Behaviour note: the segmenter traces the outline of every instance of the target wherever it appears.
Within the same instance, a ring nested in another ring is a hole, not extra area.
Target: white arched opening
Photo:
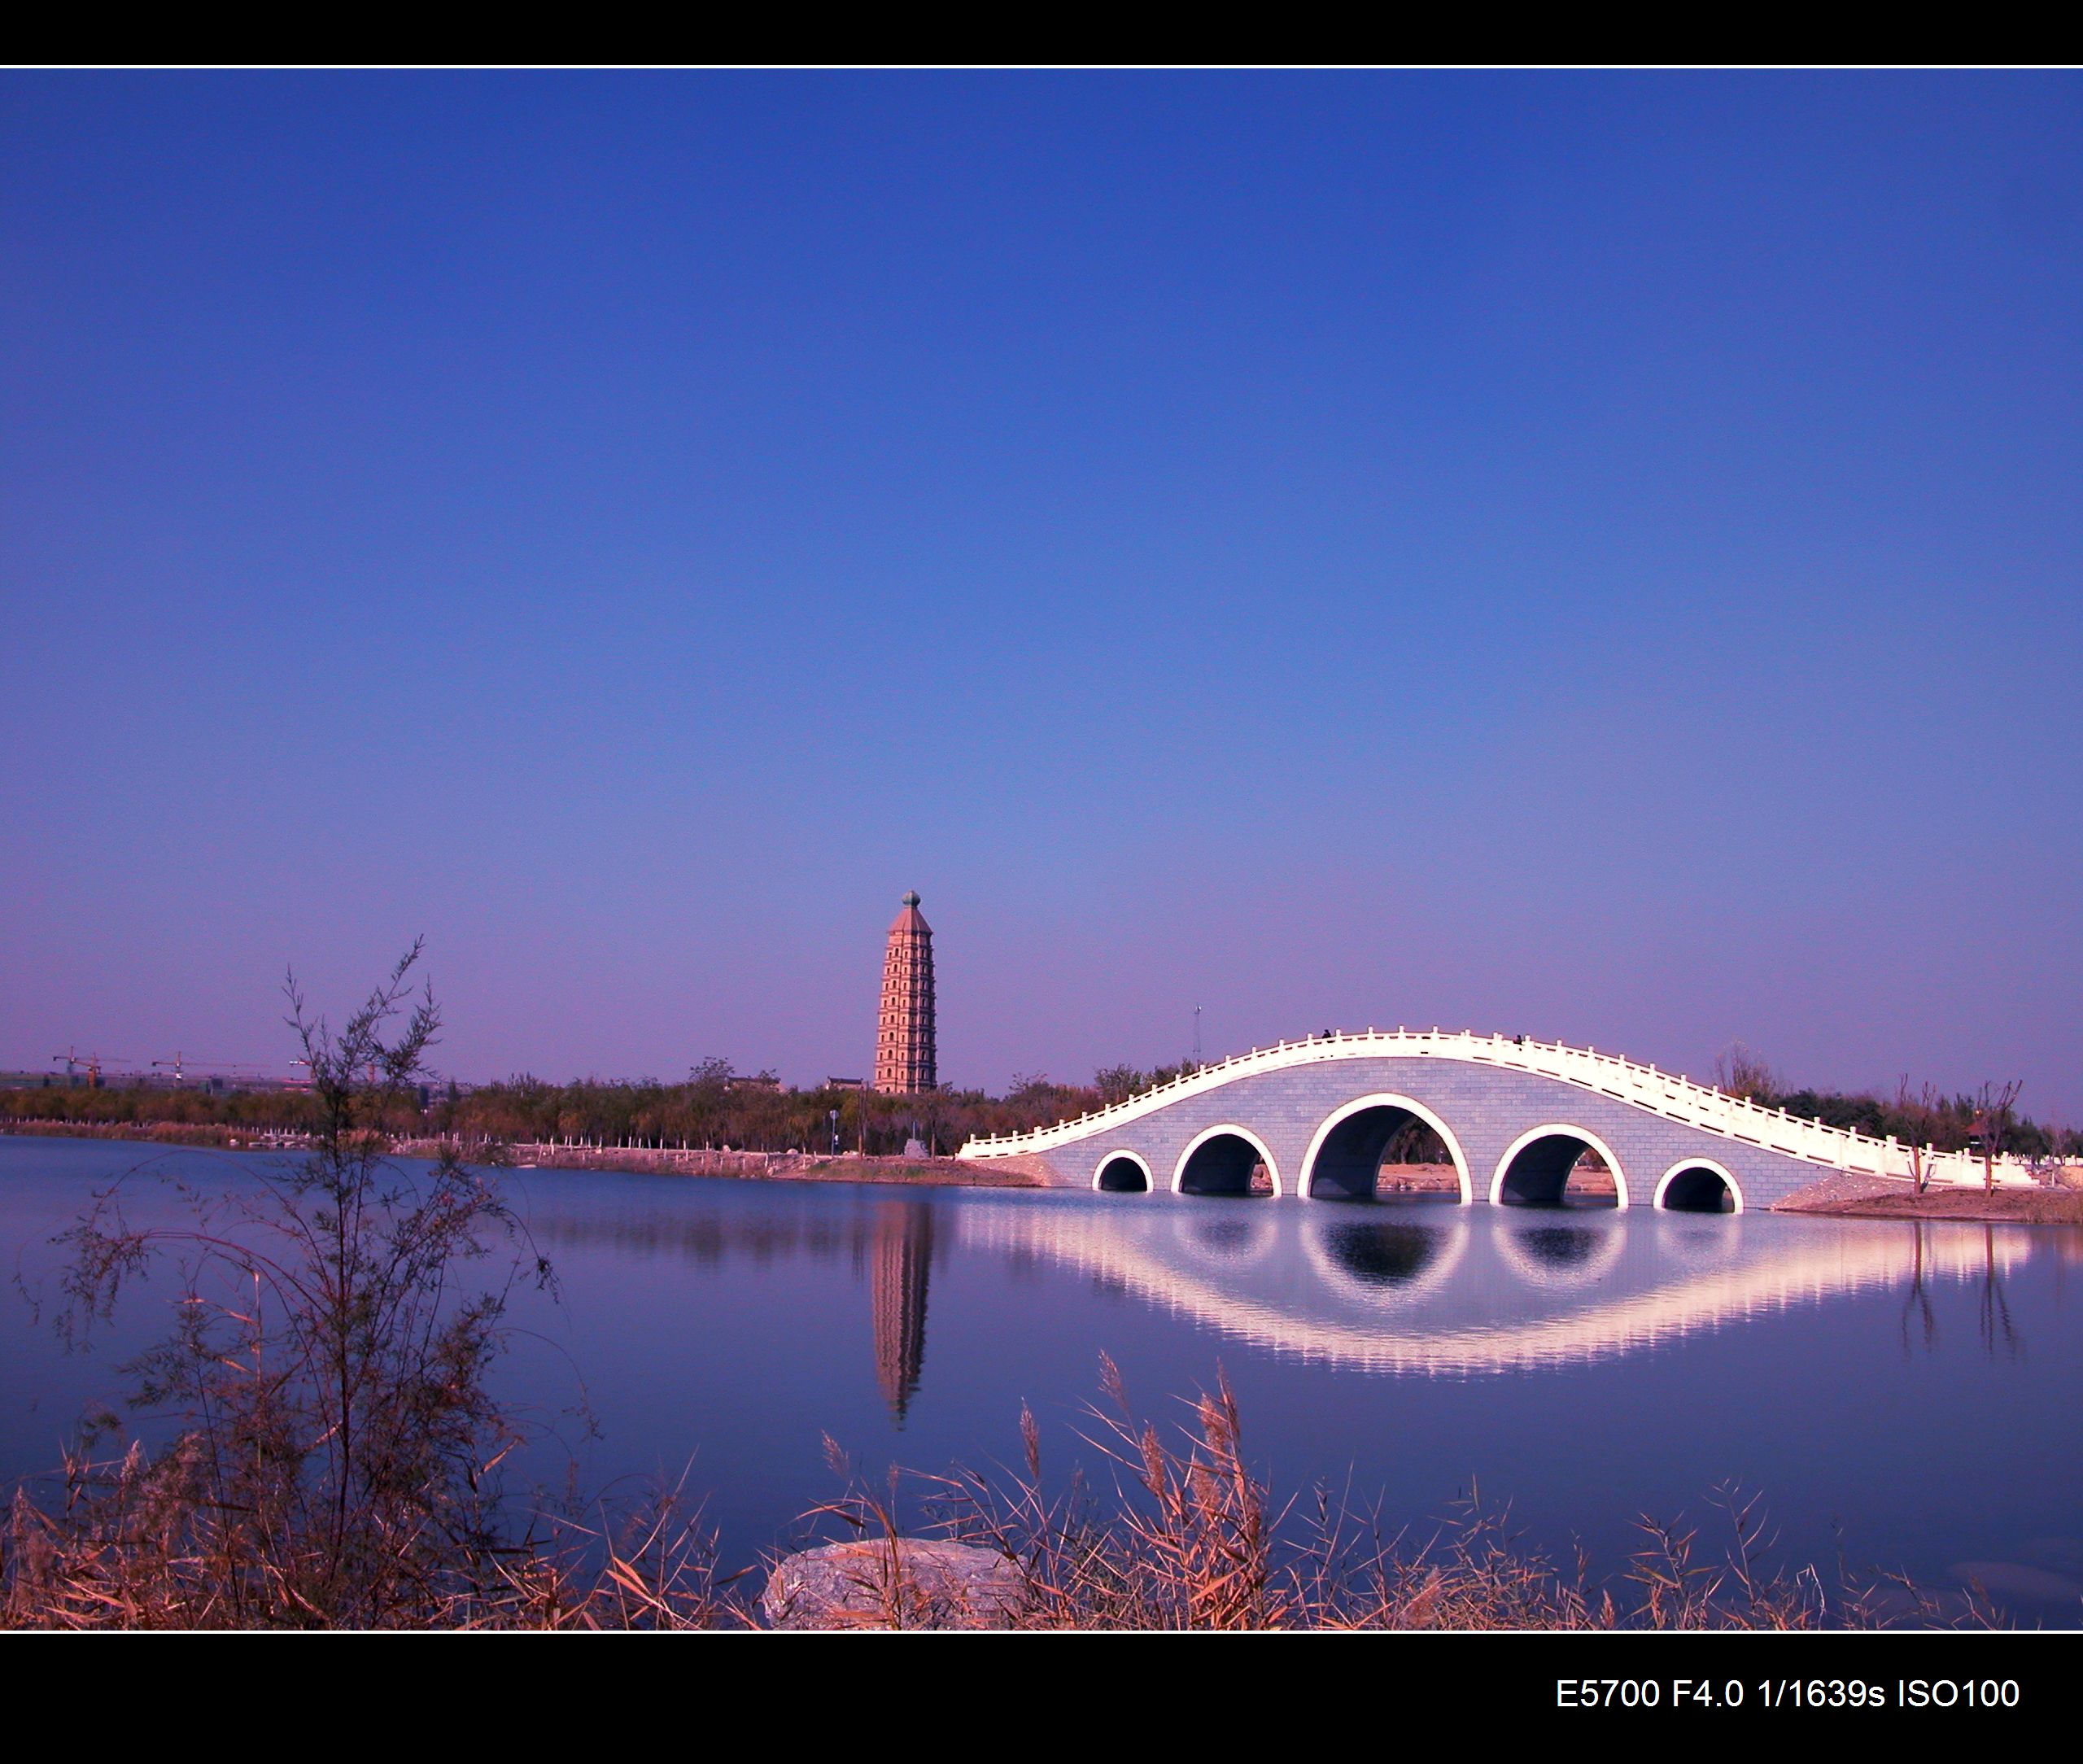
[[[1504,1205],[1503,1193],[1507,1177],[1520,1154],[1544,1138],[1571,1139],[1598,1153],[1614,1180],[1618,1209],[1625,1210],[1631,1205],[1629,1186],[1619,1159],[1600,1137],[1577,1125],[1552,1122],[1531,1129],[1517,1137],[1499,1160],[1489,1186],[1488,1199],[1492,1204]]]
[[[1103,1154],[1092,1172],[1091,1185],[1095,1191],[1120,1193],[1153,1192],[1155,1187],[1154,1173],[1148,1162],[1139,1153],[1116,1148]],[[1124,1162],[1133,1164],[1140,1171],[1143,1184],[1141,1190],[1106,1185],[1102,1180],[1111,1166]]]
[[[1212,1141],[1225,1137],[1235,1137],[1252,1149],[1268,1172],[1275,1199],[1285,1193],[1277,1164],[1263,1140],[1248,1129],[1234,1124],[1222,1124],[1203,1129],[1187,1144],[1176,1164],[1170,1188],[1175,1194],[1187,1192],[1182,1186],[1189,1166],[1199,1151]]]
[[[1670,1190],[1675,1179],[1690,1171],[1705,1171],[1719,1178],[1731,1199],[1732,1212],[1740,1214],[1746,1209],[1740,1185],[1732,1172],[1717,1160],[1701,1157],[1687,1157],[1673,1164],[1657,1181],[1652,1204],[1657,1210],[1676,1210],[1670,1204]]]
[[[1409,1114],[1437,1133],[1448,1151],[1457,1177],[1461,1204],[1471,1203],[1474,1197],[1468,1160],[1456,1137],[1436,1113],[1413,1098],[1396,1094],[1377,1093],[1356,1098],[1342,1106],[1321,1124],[1312,1138],[1302,1163],[1297,1194],[1305,1199],[1311,1196],[1319,1156],[1334,1131],[1359,1114],[1375,1108],[1390,1108]]]

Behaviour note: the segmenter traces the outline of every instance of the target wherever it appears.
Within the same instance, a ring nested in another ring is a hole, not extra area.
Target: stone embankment
[[[308,1149],[308,1135],[286,1129],[172,1122],[79,1122],[24,1120],[9,1121],[0,1126],[0,1133],[8,1135],[110,1140],[216,1149],[259,1150]]]
[[[517,1144],[426,1137],[394,1139],[388,1148],[395,1156],[432,1159],[448,1149],[457,1150],[466,1160],[524,1168],[616,1171],[633,1173],[941,1186],[1025,1188],[1045,1185],[1011,1159],[982,1164],[944,1157],[875,1156],[593,1145]],[[309,1150],[310,1136],[291,1131],[175,1123],[86,1123],[19,1121],[0,1125],[0,1134],[111,1140],[212,1149],[290,1151]]]
[[[872,1156],[691,1148],[522,1142],[497,1148],[496,1160],[516,1168],[605,1170],[632,1173],[816,1181],[1023,1188],[1042,1185],[1031,1173],[1007,1167],[1016,1159],[981,1164],[951,1158]],[[434,1157],[448,1146],[460,1151],[466,1160],[483,1154],[467,1142],[430,1139],[398,1141],[392,1148],[398,1156]]]

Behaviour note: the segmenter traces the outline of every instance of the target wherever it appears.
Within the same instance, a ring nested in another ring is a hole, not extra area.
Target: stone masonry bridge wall
[[[1615,1170],[1622,1205],[1655,1205],[1666,1176],[1701,1167],[1721,1175],[1740,1208],[1766,1207],[1839,1170],[1906,1176],[1910,1149],[1786,1118],[1664,1073],[1583,1050],[1496,1038],[1370,1033],[1256,1052],[1087,1118],[1031,1133],[972,1142],[960,1154],[969,1159],[1003,1158],[1054,1185],[1092,1187],[1109,1160],[1124,1155],[1146,1172],[1150,1193],[1203,1185],[1233,1186],[1251,1153],[1269,1167],[1278,1195],[1330,1195],[1379,1151],[1378,1127],[1413,1115],[1437,1129],[1452,1152],[1469,1201],[1514,1199],[1545,1185],[1557,1192],[1576,1153],[1564,1134],[1600,1153]],[[1939,1160],[1933,1175],[1948,1184],[1980,1180],[1980,1164],[1956,1156]],[[1383,1107],[1354,1121],[1355,1106],[1368,1099],[1393,1099],[1408,1112],[1393,1116]],[[2007,1184],[2030,1179],[2008,1159],[1998,1170]]]

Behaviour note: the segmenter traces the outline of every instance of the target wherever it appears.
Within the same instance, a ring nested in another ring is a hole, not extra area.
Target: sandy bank
[[[2014,1223],[2083,1225],[2083,1191],[2053,1188],[1998,1188],[1993,1191],[1960,1187],[1933,1188],[1917,1195],[1906,1181],[1841,1174],[1828,1177],[1776,1203],[1772,1211],[1857,1218],[1939,1220]]]

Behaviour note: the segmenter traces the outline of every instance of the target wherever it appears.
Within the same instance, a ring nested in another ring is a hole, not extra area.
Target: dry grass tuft
[[[1508,1517],[1473,1496],[1420,1542],[1337,1491],[1319,1487],[1307,1500],[1278,1504],[1248,1467],[1237,1402],[1225,1378],[1192,1402],[1190,1421],[1168,1433],[1133,1413],[1113,1362],[1102,1356],[1103,1405],[1090,1411],[1092,1445],[1110,1472],[1110,1485],[1097,1490],[1077,1471],[1061,1495],[1045,1494],[1038,1426],[1022,1410],[1023,1469],[997,1477],[966,1470],[923,1478],[923,1500],[945,1537],[988,1549],[1017,1566],[1026,1592],[1016,1611],[958,1612],[949,1621],[1014,1628],[1172,1630],[1427,1630],[1796,1629],[1993,1626],[1994,1612],[1979,1599],[1932,1596],[1897,1577],[1858,1578],[1771,1565],[1772,1545],[1758,1500],[1725,1489],[1714,1497],[1727,1533],[1718,1553],[1704,1548],[1697,1532],[1643,1518],[1643,1543],[1616,1583],[1596,1584],[1581,1555],[1563,1570],[1513,1535]],[[895,1487],[870,1498],[862,1490],[823,1511],[842,1514],[856,1535],[897,1538]]]
[[[191,1434],[154,1461],[136,1447],[112,1463],[69,1456],[63,1469],[63,1499],[47,1512],[17,1490],[0,1546],[0,1626],[13,1629],[207,1630],[343,1627],[340,1616],[310,1600],[311,1577],[284,1536],[270,1535],[256,1511],[214,1500],[198,1459],[203,1442]],[[714,1569],[713,1539],[675,1491],[661,1495],[614,1521],[539,1512],[509,1541],[482,1535],[465,1548],[424,1535],[421,1525],[378,1520],[365,1543],[369,1556],[389,1561],[394,1589],[378,1621],[380,1627],[414,1629],[703,1629],[741,1625],[749,1620]]]
[[[1238,1404],[1225,1378],[1191,1402],[1186,1422],[1167,1430],[1135,1416],[1113,1362],[1102,1358],[1103,1404],[1089,1412],[1104,1481],[1074,1470],[1059,1494],[1045,1493],[1040,1428],[1022,1411],[1023,1466],[994,1476],[964,1470],[912,1479],[937,1539],[904,1535],[902,1478],[869,1486],[827,1444],[849,1491],[806,1517],[845,1535],[827,1626],[1127,1630],[1687,1630],[1994,1626],[1994,1610],[1980,1598],[1931,1595],[1901,1579],[1774,1566],[1774,1544],[1756,1498],[1718,1491],[1720,1548],[1704,1547],[1697,1530],[1642,1519],[1642,1544],[1616,1580],[1596,1583],[1581,1555],[1564,1568],[1524,1546],[1502,1513],[1473,1496],[1420,1540],[1326,1487],[1282,1504],[1249,1469]],[[0,1623],[13,1629],[330,1627],[341,1619],[303,1597],[297,1565],[264,1530],[264,1516],[216,1500],[193,1435],[152,1461],[138,1447],[113,1462],[68,1460],[62,1500],[46,1510],[17,1492],[0,1544]],[[367,1540],[395,1569],[384,1627],[634,1631],[751,1627],[797,1617],[754,1608],[743,1596],[745,1575],[720,1576],[701,1516],[673,1488],[617,1517],[545,1510],[462,1548],[402,1525]],[[982,1550],[993,1572],[970,1580],[945,1565],[948,1542]]]

